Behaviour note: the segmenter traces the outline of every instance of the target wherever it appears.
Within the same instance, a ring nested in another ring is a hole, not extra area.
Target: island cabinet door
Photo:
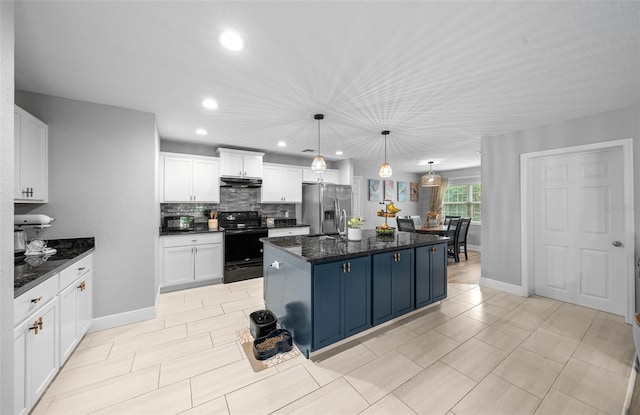
[[[373,324],[376,325],[392,319],[415,309],[415,301],[414,294],[415,286],[414,277],[415,269],[413,248],[386,253],[373,255],[373,294]]]
[[[343,271],[343,265],[346,269],[346,264],[342,261],[338,262],[333,262],[314,266],[313,275],[313,347],[314,351],[344,338],[343,315],[342,307],[343,299],[342,277]]]
[[[445,244],[441,244],[433,246],[431,258],[431,276],[433,296],[433,301],[438,301],[446,298],[447,294],[447,250]]]
[[[345,338],[367,329],[372,326],[371,295],[371,284],[370,261],[369,257],[363,257],[347,260],[347,265],[346,272],[343,272],[343,294],[344,324]]]
[[[429,246],[425,246],[416,248],[415,269],[415,286],[416,308],[423,307],[433,302],[431,287],[431,277],[432,249],[435,247]]]

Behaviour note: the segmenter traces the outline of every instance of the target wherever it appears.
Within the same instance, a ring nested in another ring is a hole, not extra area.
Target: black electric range
[[[261,216],[259,211],[232,211],[218,213],[219,227],[224,231],[225,253],[223,282],[227,283],[261,277],[263,276],[263,245],[259,238],[268,237],[268,228],[261,224]]]

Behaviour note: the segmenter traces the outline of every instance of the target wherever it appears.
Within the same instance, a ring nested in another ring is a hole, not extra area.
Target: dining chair
[[[401,231],[411,232],[415,232],[415,229],[413,220],[408,217],[398,217],[396,218],[397,222],[398,230]]]
[[[461,245],[464,248],[465,260],[468,260],[467,247],[467,237],[470,226],[471,218],[463,218],[460,227],[461,227],[459,235],[457,248],[458,250],[458,258],[460,253],[460,249]]]
[[[448,256],[453,257],[456,263],[460,261],[459,258],[459,237],[461,228],[462,220],[460,219],[452,218],[449,223],[447,236],[450,238],[447,242],[447,246]]]
[[[420,215],[413,215],[408,217],[413,221],[414,228],[418,228],[422,227],[423,222],[422,221]]]
[[[446,215],[444,221],[444,225],[448,226],[452,218],[453,219],[459,219],[462,217],[460,216],[450,216]]]

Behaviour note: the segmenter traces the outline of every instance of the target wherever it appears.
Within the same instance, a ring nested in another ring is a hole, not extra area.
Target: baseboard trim
[[[481,252],[481,246],[472,245],[468,245],[467,247],[469,251],[474,251]]]
[[[93,319],[89,332],[98,331],[138,322],[155,318],[156,316],[156,306],[111,315]]]
[[[490,279],[485,277],[481,277],[479,281],[479,285],[507,292],[515,295],[522,296],[523,291],[522,287],[513,284],[507,283],[501,281]]]

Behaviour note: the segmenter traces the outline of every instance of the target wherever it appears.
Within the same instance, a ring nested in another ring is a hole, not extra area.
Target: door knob
[[[617,247],[621,247],[623,245],[622,242],[615,240],[617,241],[613,241],[612,244],[613,246]]]

